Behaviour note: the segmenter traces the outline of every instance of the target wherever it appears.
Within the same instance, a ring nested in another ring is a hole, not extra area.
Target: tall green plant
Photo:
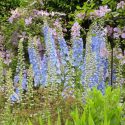
[[[84,107],[83,113],[81,115],[80,112],[77,107],[76,109],[72,111],[71,115],[73,119],[75,125],[121,125],[122,117],[122,106],[120,104],[120,90],[119,88],[112,90],[111,87],[108,87],[105,92],[105,95],[101,95],[103,94],[98,90],[95,88],[91,91],[88,92],[88,95],[86,99],[86,103]]]

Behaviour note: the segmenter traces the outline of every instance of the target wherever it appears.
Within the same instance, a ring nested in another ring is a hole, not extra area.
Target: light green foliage
[[[99,125],[103,123],[108,125],[110,123],[111,125],[115,124],[120,125],[121,118],[121,114],[122,108],[119,103],[120,103],[120,89],[116,89],[112,90],[111,89],[109,86],[106,90],[105,95],[101,95],[103,94],[101,92],[96,90],[97,89],[93,89],[93,90],[89,92],[88,97],[86,101],[87,105],[86,103],[85,110],[88,115],[89,110],[90,111],[91,109],[91,115],[96,125]]]
[[[77,108],[71,113],[72,119],[73,117],[74,123],[76,125],[120,125],[121,123],[122,117],[122,106],[120,104],[120,89],[116,89],[112,90],[111,89],[109,86],[106,90],[105,95],[101,95],[103,94],[98,90],[95,88],[91,91],[88,92],[88,97],[86,99],[86,104],[84,106],[84,111],[83,109],[81,116],[78,108]]]
[[[12,112],[10,115],[10,108],[6,108],[6,112],[7,117],[5,117],[8,122],[11,125],[13,125],[12,121],[14,121],[17,125],[21,123],[22,123],[25,125],[34,125],[38,123],[40,125],[62,125],[60,124],[69,125],[122,125],[120,124],[124,125],[125,121],[124,120],[124,114],[122,111],[122,106],[120,103],[120,90],[119,88],[115,89],[112,90],[111,87],[108,87],[105,92],[105,95],[102,95],[102,93],[94,87],[92,91],[88,91],[86,98],[86,102],[81,104],[77,103],[78,100],[75,100],[75,102],[72,102],[70,98],[67,100],[63,100],[65,99],[61,100],[67,102],[63,104],[62,105],[60,101],[59,104],[55,109],[51,107],[53,107],[57,102],[56,101],[52,102],[52,98],[53,98],[57,97],[54,95],[51,97],[50,95],[46,96],[46,103],[45,101],[43,106],[42,104],[43,107],[38,110],[42,110],[41,111],[41,115],[39,115],[38,111],[34,114],[33,113],[31,118],[28,117],[30,116],[23,116],[22,118],[21,114],[17,114],[21,116],[19,117],[12,117]],[[37,111],[36,105],[38,108],[40,106],[40,102],[38,106],[35,104],[34,109],[35,111],[36,109]],[[60,106],[61,110],[58,110],[58,113],[56,113],[57,111],[57,107],[59,108]],[[71,115],[67,115],[67,110],[69,110],[70,114]],[[68,101],[70,101],[69,104],[72,106],[68,106]],[[46,92],[49,94],[50,92],[47,92],[47,88],[45,91]],[[20,111],[20,113],[23,113],[23,111]],[[50,102],[52,104],[49,106]],[[25,108],[21,110],[26,110]],[[26,103],[30,103],[29,101]],[[67,116],[67,117],[65,116],[66,114]],[[65,107],[66,109],[63,108]],[[15,111],[17,110],[16,108]],[[74,107],[73,105],[74,103]]]

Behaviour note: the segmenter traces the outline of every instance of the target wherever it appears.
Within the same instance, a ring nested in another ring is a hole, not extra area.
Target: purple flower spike
[[[106,39],[103,33],[104,32],[103,30],[99,30],[98,26],[97,25],[97,24],[92,26],[90,31],[92,31],[88,34],[88,38],[87,40],[85,56],[84,63],[84,71],[82,77],[83,77],[83,81],[84,85],[89,87],[91,88],[95,86],[97,86],[97,87],[104,95],[105,87],[105,83],[107,75],[108,69],[108,52],[106,48]],[[92,34],[96,34],[96,36],[92,36]]]
[[[42,85],[46,85],[47,77],[47,61],[48,61],[46,56],[44,55],[41,66],[41,72],[42,76],[41,83]]]
[[[31,64],[32,64],[33,73],[34,77],[34,85],[35,87],[40,85],[40,81],[42,77],[41,74],[41,64],[40,66],[41,63],[39,59],[40,59],[39,55],[38,55],[34,46],[32,42],[30,41],[28,48],[29,59]]]
[[[69,62],[69,52],[68,47],[64,38],[60,37],[58,37],[58,39],[60,47],[60,59],[61,57],[60,61],[61,59],[61,64],[65,66],[66,66],[67,62],[68,60]]]
[[[47,81],[48,79],[47,83],[59,83],[61,82],[60,77],[61,73],[60,66],[59,58],[58,57],[55,43],[53,35],[52,28],[51,30],[47,24],[45,26],[44,24],[43,30],[45,42],[47,52],[46,50],[46,52],[48,59],[48,66],[47,66],[48,68]]]
[[[82,38],[75,38],[77,39],[73,39],[73,57],[72,55],[73,61],[73,66],[81,68],[81,67],[83,64],[83,42]]]

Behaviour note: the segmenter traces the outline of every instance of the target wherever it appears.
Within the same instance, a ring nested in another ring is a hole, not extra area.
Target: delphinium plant
[[[6,124],[4,125],[8,124],[12,124],[13,120],[13,116],[12,111],[13,102],[16,100],[18,103],[19,101],[19,97],[18,96],[14,91],[13,82],[12,77],[12,73],[11,69],[9,69],[6,74],[5,81],[6,88],[5,91],[5,100],[6,98],[5,104],[3,110],[3,116],[1,120],[1,124]]]
[[[82,55],[84,55],[83,42],[82,38],[80,36],[80,32],[81,26],[77,23],[79,22],[75,22],[71,29],[71,34],[72,50],[72,65],[74,69],[75,74],[74,72],[75,77],[74,75],[75,79],[74,77],[75,81],[75,84],[78,88],[78,86],[80,87],[82,83],[81,79],[82,81],[82,78],[81,77],[83,69],[84,56]]]
[[[20,100],[20,102],[22,97],[20,96],[25,93],[24,92],[27,90],[27,79],[26,81],[27,77],[26,79],[25,68],[25,64],[24,60],[25,62],[24,56],[23,43],[24,39],[22,37],[19,41],[18,50],[18,60],[17,64],[16,71],[14,78],[14,90],[17,95],[16,95]],[[14,101],[16,102],[16,96]]]
[[[94,86],[96,86],[104,93],[105,84],[106,76],[108,62],[107,61],[107,57],[108,55],[106,47],[106,39],[104,31],[104,29],[99,29],[99,25],[95,23],[95,24],[92,25],[88,34],[87,37],[86,49],[85,54],[84,68],[83,77],[83,84],[86,85],[91,88]]]
[[[58,57],[61,65],[61,81],[64,88],[70,86],[70,87],[72,86],[73,88],[74,84],[73,81],[73,77],[72,77],[74,73],[72,67],[70,52],[69,48],[66,41],[64,37],[63,30],[63,29],[60,22],[58,21],[60,20],[56,20],[53,25],[55,26],[55,31],[56,29],[55,34],[55,36],[57,40],[59,51]]]
[[[38,53],[37,52],[35,45],[34,46],[36,38],[35,37],[33,38],[29,38],[28,52],[29,56],[29,60],[32,66],[33,71],[34,85],[35,87],[39,87],[40,85],[41,83],[42,85],[41,81],[42,77],[41,74],[41,70],[40,72],[41,68],[41,61]]]
[[[44,36],[46,48],[46,53],[48,60],[48,66],[47,79],[47,83],[49,84],[53,84],[57,83],[59,84],[61,83],[60,74],[61,76],[60,64],[57,54],[55,42],[52,34],[52,29],[47,25],[49,24],[45,23],[43,29]]]

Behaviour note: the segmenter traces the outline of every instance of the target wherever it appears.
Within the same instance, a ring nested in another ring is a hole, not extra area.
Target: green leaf
[[[81,8],[80,6],[76,6],[76,7],[79,11]]]
[[[29,118],[28,120],[28,125],[33,125],[31,121],[30,120]]]
[[[88,125],[95,125],[90,111],[89,109],[89,116],[88,121]]]
[[[41,117],[39,117],[39,124],[42,125],[43,125],[43,122]]]

